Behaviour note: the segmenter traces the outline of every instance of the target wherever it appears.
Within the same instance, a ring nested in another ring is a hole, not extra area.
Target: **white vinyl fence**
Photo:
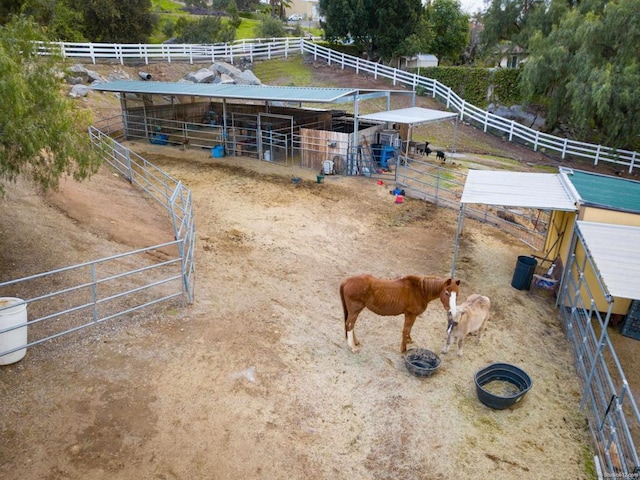
[[[116,44],[60,42],[56,44],[65,58],[77,58],[97,63],[101,61],[136,62],[162,62],[185,61],[192,63],[222,60],[232,62],[244,58],[251,61],[285,57],[294,54],[310,54],[317,60],[325,61],[329,64],[352,69],[357,73],[365,73],[390,80],[394,86],[400,84],[416,90],[420,87],[424,92],[440,102],[449,110],[458,113],[459,119],[484,131],[504,138],[509,141],[563,160],[574,158],[588,159],[596,165],[601,162],[612,163],[623,166],[632,174],[640,158],[638,152],[581,142],[546,134],[488,112],[468,103],[448,87],[435,80],[349,55],[318,45],[310,39],[287,37],[266,39],[246,39],[227,44],[205,45],[173,44]],[[42,45],[43,54],[48,53],[48,46]]]

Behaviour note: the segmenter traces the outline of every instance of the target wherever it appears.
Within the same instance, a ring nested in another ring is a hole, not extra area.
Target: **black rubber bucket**
[[[528,290],[530,287],[531,281],[537,266],[537,261],[535,258],[528,256],[518,256],[515,270],[512,279],[511,286],[519,290]]]
[[[514,365],[500,362],[496,362],[478,371],[475,375],[475,382],[477,395],[480,401],[485,405],[491,408],[500,410],[508,408],[521,400],[524,396],[532,387],[532,381],[529,375],[525,371]],[[501,385],[495,384],[491,389],[493,382],[500,382],[505,385]]]

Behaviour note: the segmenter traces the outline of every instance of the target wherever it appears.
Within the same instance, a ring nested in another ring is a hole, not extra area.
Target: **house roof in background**
[[[423,54],[421,53],[417,55],[418,60],[433,61],[438,61],[438,58],[433,54]]]
[[[579,195],[582,203],[588,206],[593,206],[622,211],[636,213],[640,213],[640,182],[624,178],[565,168],[561,168],[561,171],[572,184]]]

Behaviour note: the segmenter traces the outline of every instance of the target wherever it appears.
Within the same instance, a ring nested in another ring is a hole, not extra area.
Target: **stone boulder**
[[[77,85],[73,85],[69,93],[70,98],[75,98],[86,97],[89,91],[90,91],[90,87],[86,85],[82,84],[75,84]]]
[[[208,68],[203,68],[195,72],[191,72],[186,75],[185,79],[194,83],[213,83],[216,77],[216,73]]]
[[[236,78],[236,83],[240,85],[261,85],[261,82],[255,75],[252,71],[247,69],[241,72]]]
[[[233,65],[226,62],[216,62],[209,68],[213,71],[219,74],[225,74],[233,78],[236,78],[241,75],[242,71],[238,68]]]
[[[530,128],[537,130],[543,129],[545,125],[545,119],[541,116],[527,111],[520,105],[516,105],[509,107],[490,104],[488,108],[489,112],[508,120],[512,120]]]
[[[95,71],[89,70],[81,64],[77,64],[70,67],[66,70],[65,75],[67,83],[74,85],[84,83],[92,83],[97,82],[101,83],[106,81],[105,78]]]

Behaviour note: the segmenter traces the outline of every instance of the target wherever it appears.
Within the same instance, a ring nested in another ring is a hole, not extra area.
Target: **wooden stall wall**
[[[301,148],[301,166],[319,171],[322,169],[324,160],[330,160],[334,161],[334,167],[338,173],[343,173],[346,167],[346,161],[351,134],[347,133],[300,128]]]

